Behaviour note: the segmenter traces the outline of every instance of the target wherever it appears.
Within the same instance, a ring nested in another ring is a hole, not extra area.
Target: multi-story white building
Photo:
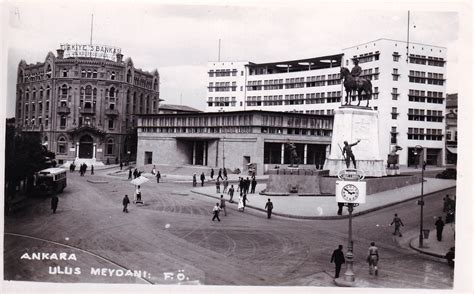
[[[250,62],[208,62],[208,74],[207,111],[263,110],[321,114],[328,114],[341,105],[341,99],[345,93],[341,83],[340,72],[341,66],[352,68],[352,59],[358,59],[363,71],[362,76],[372,80],[373,92],[370,105],[379,112],[379,146],[384,158],[395,144],[404,148],[399,152],[401,165],[414,165],[418,162],[413,150],[418,144],[424,148],[422,155],[429,165],[445,165],[445,127],[446,63],[447,49],[443,47],[385,39],[380,39],[370,42],[343,49],[338,54],[307,59],[257,64]]]

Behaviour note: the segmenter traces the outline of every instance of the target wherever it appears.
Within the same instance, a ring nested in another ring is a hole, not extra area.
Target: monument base
[[[400,175],[400,171],[397,167],[397,169],[387,168],[386,173],[387,171],[387,176],[393,176]]]
[[[387,172],[383,160],[356,160],[357,168],[358,169],[363,171],[366,177],[380,177],[387,176]],[[332,159],[328,158],[325,162],[324,167],[325,170],[329,170],[329,176],[337,176],[339,171],[346,169],[346,164],[344,160],[338,159]],[[352,161],[349,168],[353,168]]]

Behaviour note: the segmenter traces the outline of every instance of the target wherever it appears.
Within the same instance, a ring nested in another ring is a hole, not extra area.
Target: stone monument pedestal
[[[349,106],[343,106],[335,111],[334,124],[332,136],[331,151],[324,165],[324,169],[329,170],[329,176],[336,176],[340,170],[346,169],[346,163],[342,154],[342,149],[346,140],[350,145],[360,140],[358,144],[352,147],[352,151],[356,160],[357,169],[362,170],[366,177],[382,177],[387,175],[385,166],[385,162],[380,155],[378,135],[378,112],[369,108]],[[354,168],[352,160],[348,168]]]

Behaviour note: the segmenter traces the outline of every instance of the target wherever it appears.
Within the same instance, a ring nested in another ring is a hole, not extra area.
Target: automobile
[[[457,172],[455,168],[447,168],[442,172],[437,174],[436,177],[436,178],[445,179],[456,179],[457,176]]]

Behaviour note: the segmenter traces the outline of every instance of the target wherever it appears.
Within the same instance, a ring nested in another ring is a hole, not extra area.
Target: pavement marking
[[[54,244],[57,245],[62,246],[80,251],[87,254],[91,255],[102,260],[113,264],[125,270],[130,270],[127,268],[117,263],[112,260],[91,252],[74,246],[61,243],[41,238],[25,235],[24,234],[10,233],[4,232],[5,235],[8,235],[20,237],[32,239]],[[139,279],[145,281],[145,282],[150,284],[154,284],[153,282],[145,278],[141,277],[136,277]]]

